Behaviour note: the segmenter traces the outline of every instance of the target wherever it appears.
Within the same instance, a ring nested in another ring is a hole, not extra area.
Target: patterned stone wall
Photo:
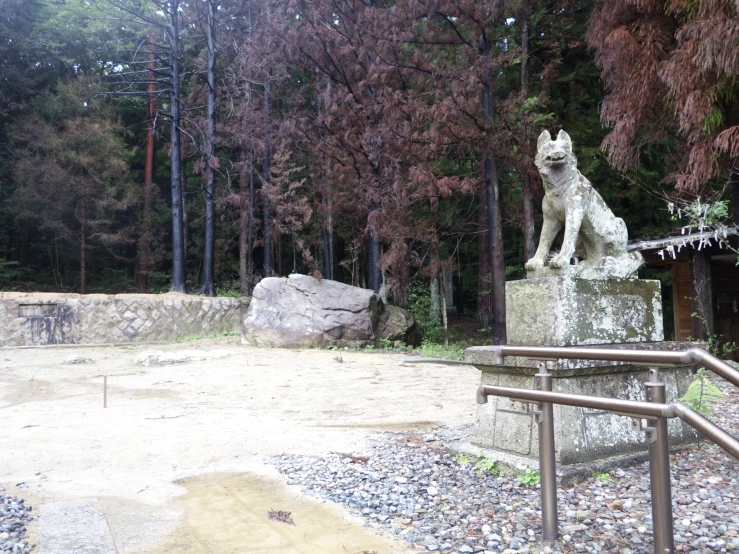
[[[0,293],[0,346],[23,346],[57,344],[94,344],[169,341],[188,336],[199,336],[238,332],[248,307],[249,300],[221,297],[212,298],[177,294],[155,295],[101,295]]]

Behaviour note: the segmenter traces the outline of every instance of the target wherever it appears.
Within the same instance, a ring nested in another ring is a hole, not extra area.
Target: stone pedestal
[[[603,411],[554,404],[556,459],[558,466],[587,463],[615,456],[625,456],[647,451],[644,434],[632,430],[630,418]],[[533,467],[538,467],[538,435],[532,412],[537,406],[505,398],[489,396],[487,404],[479,405],[471,441],[472,446],[497,452],[494,457],[523,462],[530,461]],[[573,394],[634,400],[645,400],[644,383],[647,379],[647,368],[614,362],[562,360],[549,363],[553,378],[553,391]],[[506,358],[504,366],[493,365],[493,350],[489,347],[475,347],[467,350],[466,359],[482,371],[481,384],[533,389],[537,362],[516,357]],[[660,368],[661,379],[665,382],[668,402],[683,396],[693,378],[691,366]],[[696,433],[679,419],[669,420],[670,446],[696,441]],[[620,348],[686,349],[693,345],[682,343],[658,343],[654,344],[619,345]]]
[[[508,344],[522,346],[593,346],[626,349],[687,350],[692,344],[663,342],[663,326],[659,281],[628,279],[582,279],[570,276],[553,276],[509,282],[506,286]],[[644,434],[632,430],[630,418],[602,411],[554,404],[556,460],[561,476],[581,464],[580,473],[590,475],[594,470],[608,467],[610,463],[625,463],[647,453]],[[470,445],[463,449],[498,459],[502,465],[538,467],[538,435],[532,412],[537,406],[491,395],[487,404],[479,405]],[[629,400],[645,400],[645,384],[648,368],[615,362],[562,359],[548,364],[553,377],[553,391],[573,394]],[[506,357],[504,365],[495,365],[493,347],[474,347],[466,350],[466,360],[482,371],[481,384],[533,389],[538,362],[524,358]],[[668,402],[683,396],[693,378],[691,366],[661,368],[661,379],[665,382]],[[696,432],[679,420],[669,420],[670,446],[696,441]]]
[[[654,342],[663,340],[662,310],[659,281],[623,279],[582,279],[567,277],[549,277],[506,282],[507,338],[509,345],[542,346],[566,346],[637,342]]]

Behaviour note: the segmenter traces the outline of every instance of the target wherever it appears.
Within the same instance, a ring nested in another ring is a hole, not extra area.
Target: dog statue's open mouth
[[[560,165],[564,162],[566,157],[564,153],[555,153],[546,157],[545,160],[550,166]]]

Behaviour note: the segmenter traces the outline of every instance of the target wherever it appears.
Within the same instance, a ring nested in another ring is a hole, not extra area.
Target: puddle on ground
[[[440,423],[433,421],[412,421],[408,422],[378,421],[375,422],[369,421],[354,424],[350,423],[346,424],[323,424],[319,427],[340,428],[354,428],[401,432],[425,430],[438,427]]]
[[[59,392],[58,388],[48,381],[29,379],[31,380],[16,381],[4,383],[3,390],[0,394],[0,408],[5,408],[36,401],[42,402],[58,398]],[[74,394],[70,394],[62,396],[65,397],[77,396]]]
[[[211,474],[177,482],[189,492],[177,501],[185,506],[187,511],[185,524],[175,531],[168,544],[157,547],[156,552],[163,554],[184,553],[193,554],[392,554],[406,552],[400,544],[374,534],[373,530],[365,529],[358,520],[353,521],[332,505],[318,503],[287,487],[282,481],[251,474]],[[269,520],[268,513],[272,510],[290,512],[295,525]]]

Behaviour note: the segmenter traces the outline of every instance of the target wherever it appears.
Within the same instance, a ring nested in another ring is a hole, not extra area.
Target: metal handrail
[[[607,361],[628,362],[633,364],[646,366],[663,365],[673,366],[691,364],[701,364],[726,380],[739,387],[739,371],[726,362],[700,348],[695,348],[685,351],[641,350],[630,350],[615,348],[547,347],[514,346],[503,345],[483,348],[493,353],[493,365],[503,365],[503,358],[515,356],[533,359],[573,359]]]
[[[681,402],[666,403],[665,384],[660,381],[659,370],[655,367],[649,368],[649,380],[645,383],[647,402],[624,400],[552,392],[552,376],[545,361],[539,364],[539,371],[536,375],[536,390],[486,385],[480,385],[477,391],[477,403],[487,403],[487,396],[500,396],[538,404],[534,414],[539,436],[539,455],[543,537],[548,540],[555,540],[558,536],[557,496],[553,408],[554,404],[597,409],[632,418],[632,428],[645,433],[649,450],[649,463],[654,545],[654,553],[673,554],[675,550],[674,544],[667,418],[679,418],[719,446],[735,459],[739,459],[739,440]],[[555,358],[599,359],[598,354],[606,354],[608,360],[674,365],[700,361],[710,368],[726,373],[739,387],[739,371],[704,351],[696,349],[687,352],[629,351],[606,349],[578,349],[539,347],[517,347],[502,346],[494,348],[500,358],[493,363],[502,365],[504,356],[520,356],[538,360]]]
[[[635,401],[576,395],[572,394],[488,385],[482,385],[478,388],[477,397],[478,404],[487,403],[487,396],[503,396],[526,402],[536,403],[547,402],[556,404],[610,411],[616,415],[636,418],[640,417],[653,419],[661,417],[666,419],[679,418],[719,446],[728,454],[739,461],[739,441],[734,437],[682,402],[672,402],[667,404]]]

